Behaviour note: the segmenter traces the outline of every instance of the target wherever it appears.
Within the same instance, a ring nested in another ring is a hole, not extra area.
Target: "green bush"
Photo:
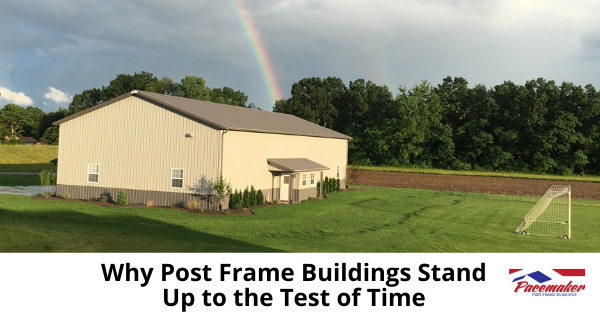
[[[317,181],[316,189],[316,193],[317,197],[320,197],[320,184],[321,186],[320,180],[318,183]]]
[[[326,176],[324,179],[323,185],[323,189],[324,193],[325,194],[329,193],[328,187],[329,189],[328,181],[329,183],[329,178]]]
[[[250,195],[247,187],[244,191],[242,199],[242,207],[245,208],[249,208],[250,206]]]
[[[336,180],[335,186],[336,184],[335,189],[336,191],[340,191],[341,187],[340,179],[338,177]]]
[[[240,209],[241,207],[241,198],[240,193],[236,188],[232,196],[232,200],[231,207],[236,209]]]
[[[124,190],[120,190],[117,196],[117,200],[116,204],[122,206],[127,205],[128,201],[127,200],[126,194]]]
[[[251,208],[252,207],[256,205],[256,191],[253,185],[251,185],[249,200],[249,204]]]
[[[263,193],[261,189],[259,189],[256,194],[256,205],[263,205],[264,203],[264,197]]]
[[[101,198],[101,202],[103,203],[107,203],[108,201],[108,196],[106,195],[102,195]]]

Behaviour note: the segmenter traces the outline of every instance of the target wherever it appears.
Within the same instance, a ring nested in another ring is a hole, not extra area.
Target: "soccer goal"
[[[529,212],[525,217],[523,221],[516,231],[516,233],[546,236],[567,238],[571,238],[571,187],[567,185],[553,185]]]

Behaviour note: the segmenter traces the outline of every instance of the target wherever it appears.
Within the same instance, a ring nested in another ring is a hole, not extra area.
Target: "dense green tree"
[[[26,127],[30,125],[31,123],[29,112],[24,108],[20,106],[13,104],[6,104],[0,111],[0,125],[4,126],[5,133],[7,133],[3,135],[10,139],[14,139],[18,137],[24,132]]]
[[[210,92],[210,100],[217,103],[226,104],[243,107],[247,107],[248,97],[244,93],[240,91],[236,91],[229,87],[224,87],[222,88],[213,88]]]
[[[41,142],[44,142],[51,145],[58,145],[59,131],[57,126],[52,126],[48,128],[47,128],[44,133],[40,139]]]
[[[210,96],[211,92],[210,88],[206,87],[206,83],[204,79],[200,77],[191,76],[187,76],[181,80],[181,83],[177,94],[181,97],[209,101],[211,100]]]
[[[303,79],[293,84],[291,92],[291,98],[285,101],[277,101],[273,111],[291,114],[328,128],[331,128],[337,115],[336,109],[343,100],[345,86],[339,78],[330,77],[323,79],[317,77]]]
[[[68,107],[69,114],[73,114],[86,109],[97,105],[109,99],[105,95],[104,97],[102,89],[93,88],[84,91],[80,94],[75,94],[71,102]]]

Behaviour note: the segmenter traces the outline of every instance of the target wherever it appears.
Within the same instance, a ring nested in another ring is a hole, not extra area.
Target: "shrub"
[[[154,205],[153,202],[154,201],[147,201],[146,203],[146,207],[152,207]]]
[[[125,191],[124,190],[120,190],[117,196],[117,200],[116,204],[122,206],[127,205],[128,203]]]
[[[249,204],[251,208],[252,207],[256,205],[256,191],[253,185],[251,185],[249,200]]]
[[[63,197],[65,199],[70,199],[70,194],[66,193],[68,194],[64,194]]]
[[[250,198],[248,189],[247,187],[244,191],[242,199],[242,207],[245,208],[249,208],[250,206]]]
[[[193,210],[199,207],[199,202],[196,200],[190,200],[186,202],[185,207],[188,209]]]
[[[236,202],[235,207],[237,209],[241,209],[243,208],[242,201],[242,190],[238,191],[236,198]]]
[[[87,198],[83,198],[82,201],[88,201],[88,199]]]
[[[329,193],[328,189],[329,187],[328,183],[329,179],[327,176],[324,178],[323,187],[324,194],[325,194]]]
[[[39,197],[44,196],[44,194],[40,192],[36,195]]]
[[[317,181],[316,189],[316,193],[317,197],[320,197],[320,184],[321,186],[320,180],[318,183]]]
[[[171,204],[167,206],[167,208],[171,208],[170,209],[175,207]]]
[[[276,198],[275,201],[274,199],[272,203],[275,205],[279,204],[278,203],[278,201]]]
[[[339,178],[337,178],[336,181],[335,185],[335,189],[336,191],[340,191],[341,187],[341,183]]]
[[[107,203],[108,201],[108,196],[106,195],[102,195],[101,198],[101,202],[103,203]]]
[[[235,189],[235,190],[231,197],[230,207],[233,208],[237,209],[240,202],[239,197],[239,193],[237,189]]]
[[[261,189],[259,189],[256,194],[256,205],[263,205],[264,203],[264,197],[263,193]]]

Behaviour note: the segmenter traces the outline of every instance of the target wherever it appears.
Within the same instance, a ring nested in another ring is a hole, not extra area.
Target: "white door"
[[[283,175],[281,176],[280,195],[280,200],[285,201],[289,200],[289,191],[290,179],[290,175]]]

